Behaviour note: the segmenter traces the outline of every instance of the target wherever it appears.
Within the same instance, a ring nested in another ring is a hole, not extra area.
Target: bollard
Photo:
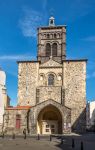
[[[83,143],[81,140],[81,150],[84,150]]]
[[[61,144],[63,144],[63,137],[61,137]]]
[[[40,135],[38,133],[37,140],[40,140]]]
[[[73,138],[72,140],[72,148],[76,147],[75,146],[75,142]]]
[[[13,132],[12,139],[15,139],[15,134]]]
[[[52,135],[50,135],[50,141],[52,141]]]

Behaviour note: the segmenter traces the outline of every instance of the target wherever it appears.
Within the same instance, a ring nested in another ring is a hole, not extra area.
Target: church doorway
[[[37,128],[37,132],[40,134],[48,134],[46,135],[51,134],[61,134],[62,132],[62,118],[61,114],[58,109],[54,106],[53,105],[49,105],[47,106],[43,109],[41,110],[38,116]]]
[[[58,134],[58,122],[54,120],[44,120],[46,121],[42,121],[42,134]]]

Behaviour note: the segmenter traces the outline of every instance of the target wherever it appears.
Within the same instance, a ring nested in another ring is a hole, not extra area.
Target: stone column
[[[31,109],[30,118],[30,134],[36,134],[37,132],[37,120],[35,118],[35,111]]]
[[[62,30],[62,59],[63,61],[66,57],[66,28],[63,27]]]

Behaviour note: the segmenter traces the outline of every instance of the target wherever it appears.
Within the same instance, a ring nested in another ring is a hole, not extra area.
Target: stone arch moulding
[[[44,108],[43,107],[37,115],[37,133],[44,134],[51,134],[55,133],[56,134],[61,134],[62,132],[62,119],[63,121],[62,116],[62,114],[58,108],[52,104],[48,104],[50,105],[46,105]],[[46,129],[46,125],[47,123],[49,127],[48,131],[49,129],[48,133],[47,133]],[[52,131],[51,124],[54,124],[52,125],[57,127],[54,127],[53,132]]]
[[[52,41],[48,40],[47,40],[44,45],[45,45],[45,48],[47,43],[48,43],[52,46],[53,43],[56,43],[58,47],[59,43],[60,45],[59,41],[55,40]]]
[[[52,56],[57,56],[58,50],[58,45],[55,41],[53,44],[52,42]]]
[[[47,72],[46,75],[48,79],[48,75],[50,74],[53,74],[56,79],[57,75],[53,72],[49,71],[51,72]]]
[[[53,41],[47,40],[47,42],[46,40],[44,44],[46,48],[46,44],[49,43],[51,46],[52,42]]]
[[[60,41],[54,40],[50,43],[54,44],[52,43],[56,43],[58,46],[59,42]]]
[[[46,56],[51,56],[51,45],[48,41],[45,46],[45,50]]]
[[[36,121],[41,110],[50,105],[51,105],[57,108],[62,116],[62,119],[63,117],[62,113],[63,115],[63,112],[60,104],[55,102],[54,100],[48,100],[46,101],[41,103],[36,106],[36,119],[35,117]]]
[[[47,86],[48,84],[48,79],[49,75],[53,75],[54,77],[54,85],[57,78],[56,74],[53,72],[49,72],[46,74]]]
[[[37,123],[39,115],[41,111],[42,110],[46,107],[50,105],[51,105],[58,109],[62,117],[62,133],[65,133],[64,125],[64,121],[65,122],[68,120],[71,124],[71,117],[70,119],[71,113],[71,109],[67,107],[63,106],[57,102],[54,102],[56,101],[49,99],[51,100],[48,100],[44,102],[38,104],[31,108],[30,119],[31,125],[30,129],[32,134],[37,134]],[[69,133],[71,130],[70,128]]]

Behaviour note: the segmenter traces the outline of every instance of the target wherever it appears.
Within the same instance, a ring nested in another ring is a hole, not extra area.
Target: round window
[[[58,75],[58,80],[60,81],[62,79],[61,75]]]

